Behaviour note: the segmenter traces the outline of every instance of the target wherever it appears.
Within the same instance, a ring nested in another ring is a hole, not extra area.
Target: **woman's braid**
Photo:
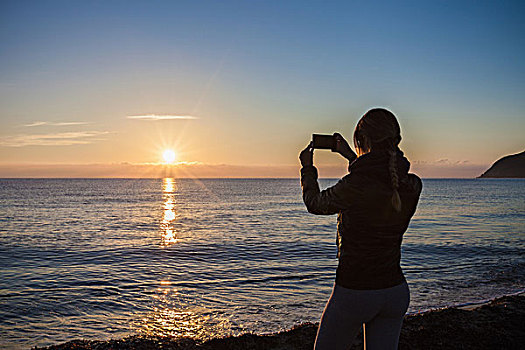
[[[394,149],[390,153],[389,169],[393,191],[392,199],[391,200],[393,208],[398,212],[401,211],[401,201],[398,190],[399,186],[399,182],[397,171],[397,153],[394,146]]]

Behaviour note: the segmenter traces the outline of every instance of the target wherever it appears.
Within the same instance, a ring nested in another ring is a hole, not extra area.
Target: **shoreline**
[[[422,349],[521,349],[525,341],[525,291],[516,293],[481,302],[465,304],[405,315],[398,348],[403,350]],[[33,349],[63,350],[72,349],[166,349],[189,350],[234,349],[238,350],[249,349],[257,350],[270,349],[289,350],[312,349],[318,324],[304,323],[287,330],[270,334],[247,334],[217,338],[202,342],[187,338],[154,337],[137,335],[124,338],[101,341],[85,340],[76,340],[46,347],[34,347]],[[363,344],[361,332],[356,338],[351,349],[363,349]]]
[[[520,296],[525,296],[525,289],[521,289],[511,293],[495,296],[494,297],[470,302],[466,302],[453,304],[447,306],[431,308],[425,308],[414,312],[407,312],[405,317],[435,311],[450,309],[454,309],[454,308],[466,310],[472,310],[482,306],[487,305],[494,301],[498,300],[505,297]]]

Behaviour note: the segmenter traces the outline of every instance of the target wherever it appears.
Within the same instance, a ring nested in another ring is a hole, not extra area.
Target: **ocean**
[[[186,336],[203,339],[247,332],[268,333],[284,330],[301,323],[318,321],[333,286],[337,262],[335,240],[336,216],[317,216],[307,213],[302,202],[299,179],[4,179],[0,180],[0,347],[13,348],[49,345],[80,338],[93,339],[118,338],[133,334]],[[521,291],[525,288],[525,179],[425,179],[419,207],[403,239],[402,266],[412,291],[409,313],[474,302]],[[337,179],[319,181],[323,189],[335,183]]]

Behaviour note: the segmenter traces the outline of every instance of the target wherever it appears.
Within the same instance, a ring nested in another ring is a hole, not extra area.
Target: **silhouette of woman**
[[[315,349],[349,349],[362,324],[366,325],[365,343],[368,350],[381,349],[397,349],[402,322],[409,303],[409,289],[400,266],[400,250],[402,238],[415,211],[422,188],[420,177],[408,173],[410,164],[398,147],[401,140],[400,127],[394,115],[386,109],[377,108],[369,111],[359,120],[354,132],[354,144],[359,157],[355,154],[342,136],[335,133],[337,152],[350,161],[349,173],[330,188],[320,191],[317,179],[317,170],[313,165],[313,145],[309,144],[300,154],[303,200],[309,212],[318,215],[338,214],[337,241],[339,259],[334,287],[322,316],[315,343]]]

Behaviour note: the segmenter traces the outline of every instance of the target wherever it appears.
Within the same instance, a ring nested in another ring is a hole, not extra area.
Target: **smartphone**
[[[336,139],[334,135],[333,135],[312,134],[313,148],[316,149],[329,149],[333,151],[335,151],[336,145]]]

